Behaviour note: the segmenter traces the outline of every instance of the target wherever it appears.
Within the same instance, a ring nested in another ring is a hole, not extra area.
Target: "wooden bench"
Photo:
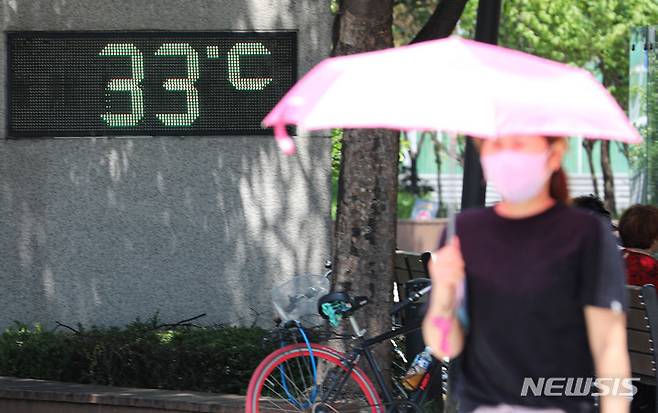
[[[431,256],[430,252],[416,253],[398,250],[395,255],[395,262],[394,281],[398,287],[398,291],[402,291],[405,283],[410,280],[420,278],[429,278],[427,266]]]
[[[410,281],[417,280],[421,286],[425,286],[425,281],[429,279],[428,266],[431,256],[430,252],[417,253],[399,250],[395,253],[394,278],[394,283],[397,290],[399,299],[402,300],[406,298],[406,291],[405,284]],[[435,398],[433,399],[434,405],[438,411],[444,411],[444,397],[442,373],[442,362],[432,364],[430,373],[434,378],[429,390],[430,394],[434,394]],[[427,300],[426,296],[415,303],[410,305],[397,316],[401,318],[399,321],[403,325],[419,323],[422,318],[423,308],[426,304]],[[425,346],[420,329],[405,334],[405,353],[407,358],[411,361],[415,355],[421,352]]]
[[[394,288],[397,293],[397,297],[400,301],[407,298],[406,289],[406,285],[409,281],[418,280],[420,285],[415,289],[419,289],[427,285],[424,281],[429,279],[428,264],[431,257],[431,252],[417,253],[399,250],[397,250],[395,255],[394,276]],[[410,307],[411,312],[415,312],[417,307],[426,302],[426,298],[422,298],[417,304],[412,304]],[[404,324],[411,320],[405,320],[405,314],[409,311],[404,311],[397,316],[401,317],[399,321]]]
[[[658,299],[655,288],[652,284],[641,286],[627,286],[629,294],[629,307],[627,317],[627,335],[632,377],[640,378],[640,383],[656,387],[658,377],[656,366],[656,360],[658,360],[658,323]],[[656,406],[658,406],[658,390],[656,396]]]
[[[427,266],[431,256],[430,252],[416,253],[398,250],[395,255],[395,263],[394,282],[399,300],[404,300],[408,297],[406,293],[407,287],[407,283],[414,280],[418,280],[419,285],[411,287],[417,290],[422,288],[427,285],[427,281],[429,277]],[[396,315],[398,324],[407,325],[419,323],[422,318],[422,309],[427,299],[423,298],[416,303],[410,304],[407,308]],[[412,357],[424,348],[424,344],[421,333],[419,330],[410,333],[406,335],[406,352],[408,356]]]

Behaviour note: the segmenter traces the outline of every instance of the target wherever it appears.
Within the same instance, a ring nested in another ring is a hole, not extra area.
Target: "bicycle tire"
[[[251,376],[245,402],[245,413],[288,412],[313,412],[312,404],[316,403],[308,393],[312,380],[309,367],[310,361],[309,350],[305,344],[301,343],[286,346],[273,352],[262,361]],[[328,406],[315,411],[326,411],[382,413],[385,411],[378,393],[368,376],[356,365],[347,379],[347,388],[351,391],[357,391],[361,395],[351,393],[343,399],[336,398],[329,401]],[[315,362],[325,362],[329,368],[339,368],[343,372],[347,370],[343,365],[344,355],[337,351],[328,347],[316,344],[311,344]],[[290,389],[286,389],[286,380],[280,380],[286,377],[291,378],[288,373],[292,371],[295,366],[301,374],[302,381],[301,385],[293,384],[291,387],[298,396],[306,398],[303,405],[294,398],[285,399],[284,394],[290,395]],[[322,383],[318,385],[321,396],[328,383]],[[277,397],[272,397],[263,394],[264,387]],[[305,371],[310,373],[304,380]],[[296,361],[296,365],[292,365],[292,361]],[[302,368],[304,361],[306,366]]]

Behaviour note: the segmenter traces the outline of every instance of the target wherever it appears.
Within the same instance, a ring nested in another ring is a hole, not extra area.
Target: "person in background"
[[[622,215],[619,222],[619,232],[623,248],[623,256],[626,263],[627,277],[627,283],[631,285],[658,284],[658,260],[653,256],[658,250],[658,207],[650,205],[638,205],[630,206]]]
[[[625,211],[619,222],[619,231],[622,247],[622,253],[626,264],[627,278],[627,284],[634,285],[655,284],[658,280],[658,260],[651,256],[651,252],[658,251],[658,208],[648,205],[633,205]],[[633,399],[631,409],[632,413],[649,412],[655,412],[655,386],[650,386],[635,382],[638,392]]]
[[[573,198],[571,204],[575,207],[581,208],[587,210],[592,213],[596,214],[604,219],[609,222],[614,231],[618,228],[612,223],[612,219],[610,211],[606,209],[604,204],[602,200],[593,194],[589,194]]]

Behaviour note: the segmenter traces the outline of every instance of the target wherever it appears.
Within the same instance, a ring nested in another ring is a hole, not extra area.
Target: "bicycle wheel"
[[[328,347],[311,343],[319,383],[315,384],[313,378],[313,367],[307,346],[303,344],[294,344],[282,348],[272,353],[260,363],[251,378],[248,389],[245,408],[246,413],[293,412],[332,413],[340,412],[371,413],[383,413],[385,409],[382,405],[378,394],[370,380],[360,368],[355,367],[350,373],[341,361],[344,355]]]

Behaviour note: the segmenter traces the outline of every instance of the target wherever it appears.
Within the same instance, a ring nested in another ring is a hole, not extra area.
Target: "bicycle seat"
[[[318,313],[325,319],[329,319],[329,317],[323,310],[323,304],[330,304],[334,310],[335,314],[345,317],[351,316],[355,311],[369,303],[368,297],[362,296],[351,297],[347,292],[335,292],[324,295],[318,300]]]

